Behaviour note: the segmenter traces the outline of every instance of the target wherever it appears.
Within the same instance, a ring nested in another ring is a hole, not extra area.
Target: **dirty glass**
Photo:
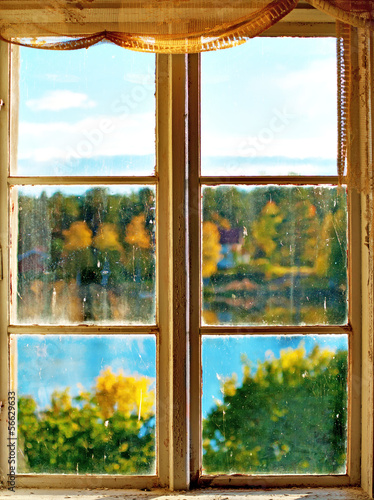
[[[18,473],[60,473],[83,474],[92,473],[115,474],[155,474],[155,441],[156,341],[153,335],[84,336],[80,335],[20,335],[11,339],[13,350],[13,364],[17,370],[18,425]]]
[[[336,175],[337,139],[337,93],[336,38],[257,37],[240,46],[228,50],[203,53],[201,61],[201,161],[202,175],[237,176],[260,175]]]
[[[14,92],[12,106],[13,140],[18,140],[17,153],[12,160],[11,175],[29,176],[126,175],[153,175],[155,168],[155,55],[135,53],[109,43],[97,45],[86,50],[60,51],[50,51],[20,48],[19,102]]]
[[[347,428],[347,387],[348,335],[331,335],[204,336],[202,342],[203,391],[202,405],[203,427],[203,474],[228,473],[269,474],[344,474],[346,470]]]
[[[203,187],[202,256],[202,322],[206,325],[262,325],[345,324],[347,320],[347,216],[346,194],[344,188],[324,186],[227,186]]]
[[[53,187],[29,186],[12,189],[11,195],[15,203],[18,222],[18,233],[11,236],[18,241],[17,259],[18,273],[13,279],[16,292],[12,312],[12,322],[24,324],[78,324],[83,323],[106,324],[155,324],[155,188],[151,186],[67,186]]]

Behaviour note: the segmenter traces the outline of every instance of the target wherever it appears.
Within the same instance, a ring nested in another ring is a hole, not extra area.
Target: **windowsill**
[[[277,489],[237,489],[233,490],[225,489],[212,489],[196,490],[184,492],[170,492],[166,490],[160,489],[149,491],[124,489],[126,490],[102,489],[78,489],[73,490],[65,489],[26,489],[24,488],[16,489],[15,493],[3,489],[1,496],[3,498],[10,497],[14,500],[23,500],[31,498],[46,500],[52,500],[56,498],[76,500],[97,500],[101,499],[112,500],[120,498],[128,500],[147,499],[172,500],[187,500],[187,496],[195,499],[210,500],[226,500],[230,497],[236,497],[237,500],[299,500],[303,499],[308,500],[320,499],[329,500],[367,500],[369,497],[360,488],[354,487],[314,488],[295,488]]]

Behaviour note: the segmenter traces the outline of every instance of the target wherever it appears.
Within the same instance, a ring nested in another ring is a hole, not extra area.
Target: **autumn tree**
[[[273,201],[268,201],[261,211],[261,216],[252,223],[252,233],[260,251],[261,251],[263,256],[270,260],[273,257],[274,253],[277,248],[280,235],[278,228],[282,222],[284,217],[278,205]]]
[[[71,224],[70,228],[63,231],[64,240],[62,258],[63,256],[63,271],[68,280],[77,279],[80,281],[86,282],[91,274],[90,270],[94,268],[94,262],[91,248],[92,240],[92,232],[85,221],[76,221]]]
[[[137,248],[145,249],[149,248],[151,243],[150,239],[150,235],[146,232],[145,227],[145,214],[139,214],[141,215],[134,216],[128,226],[127,224],[125,242]]]
[[[215,223],[206,220],[203,224],[203,231],[202,254],[203,261],[202,266],[202,274],[203,278],[208,278],[217,271],[217,264],[221,258],[220,249],[221,251],[220,239],[220,235],[217,227]]]
[[[134,216],[126,227],[125,238],[125,243],[127,244],[126,261],[126,268],[135,281],[141,282],[146,278],[151,278],[153,282],[154,272],[154,251],[150,233],[147,230],[145,225],[146,221],[145,213],[142,213]]]
[[[151,380],[143,376],[128,376],[121,372],[115,374],[109,367],[99,375],[92,392],[82,391],[78,396],[72,397],[68,388],[62,391],[57,391],[52,394],[50,406],[40,411],[32,397],[20,397],[18,403],[18,432],[19,443],[22,447],[24,459],[19,471],[27,472],[74,473],[107,473],[136,474],[152,472],[154,467],[155,434],[154,423],[154,392]]]

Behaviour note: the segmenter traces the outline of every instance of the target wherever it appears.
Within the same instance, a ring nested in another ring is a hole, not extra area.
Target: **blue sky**
[[[202,54],[202,140],[203,174],[286,174],[291,172],[332,175],[336,173],[336,43],[334,39],[257,38],[235,48]],[[125,50],[112,44],[101,44],[88,49],[60,52],[21,48],[21,58],[19,167],[30,174],[31,167],[37,175],[111,174],[120,172],[147,175],[153,172],[155,147],[155,56]],[[148,155],[148,161],[143,164],[136,162],[126,168],[114,164],[116,156],[131,156]],[[98,159],[91,172],[86,168],[79,172],[77,160]],[[216,168],[203,158],[213,156],[231,158]],[[294,160],[291,166],[287,163],[287,158]],[[240,158],[238,164],[232,158]]]
[[[121,370],[127,375],[135,375],[146,376],[155,383],[156,375],[156,343],[154,335],[130,335],[96,336],[68,335],[64,336],[50,335],[24,335],[18,338],[17,348],[18,366],[18,393],[24,395],[32,394],[42,408],[48,405],[53,390],[62,390],[69,386],[71,395],[77,395],[82,389],[91,390],[99,373],[110,366],[115,374]],[[217,400],[222,400],[221,383],[235,373],[240,386],[242,375],[241,353],[245,353],[255,369],[257,361],[279,356],[281,349],[296,348],[302,343],[308,353],[317,342],[322,349],[333,351],[340,349],[348,349],[347,334],[339,335],[239,336],[204,336],[202,344],[203,389],[202,401],[204,418]]]
[[[155,148],[155,56],[151,54],[141,54],[128,51],[111,44],[100,44],[89,49],[61,52],[21,48],[19,148],[18,155],[19,163],[29,175],[73,175],[77,173],[97,175],[114,173],[110,159],[120,155],[150,155],[145,165],[137,166],[137,175],[148,175],[153,173]],[[91,170],[87,168],[87,159],[108,158],[108,163],[96,162]],[[80,173],[80,162],[85,164]]]
[[[336,174],[337,121],[336,116],[336,40],[331,38],[320,39],[316,38],[263,38],[259,37],[233,49],[206,53],[202,55],[202,164],[207,166],[205,173],[209,173],[209,163],[204,162],[204,156],[214,156],[241,157],[241,165],[232,162],[231,168],[219,166],[218,170],[221,175],[234,171],[234,176],[248,173],[247,165],[251,163],[256,165],[258,170],[249,172],[256,175],[288,174],[290,170],[298,171],[297,166],[288,167],[287,161],[280,162],[278,157],[289,158],[304,165],[303,174]],[[261,158],[267,158],[267,167],[258,163]],[[330,172],[326,172],[326,161],[330,166]]]
[[[126,376],[147,376],[152,382],[151,389],[155,387],[156,371],[156,344],[154,335],[112,335],[108,336],[66,335],[62,336],[52,335],[23,335],[18,338],[17,347],[18,369],[18,395],[33,395],[42,408],[50,404],[51,393],[55,390],[63,390],[69,386],[71,395],[78,395],[81,390],[91,390],[97,378],[101,372],[110,367],[115,374],[121,370]]]

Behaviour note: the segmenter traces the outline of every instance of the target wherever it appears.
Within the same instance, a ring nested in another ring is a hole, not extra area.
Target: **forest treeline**
[[[250,187],[221,186],[203,189],[202,226],[202,272],[204,301],[203,314],[205,322],[304,324],[345,323],[347,307],[347,232],[346,197],[343,188],[329,187],[276,186]],[[122,194],[101,187],[89,189],[80,195],[57,192],[48,197],[44,191],[38,196],[18,193],[18,320],[37,322],[41,316],[47,322],[115,321],[148,323],[154,321],[156,213],[154,188],[145,187]],[[36,309],[35,297],[43,298]]]

